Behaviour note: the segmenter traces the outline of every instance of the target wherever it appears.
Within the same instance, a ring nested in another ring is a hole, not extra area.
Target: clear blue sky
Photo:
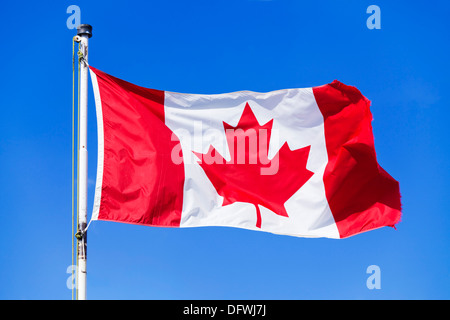
[[[72,38],[77,32],[66,27],[67,7],[73,3],[81,7],[81,20],[94,26],[94,35],[90,42],[90,64],[106,72],[142,86],[171,91],[197,93],[219,93],[240,90],[267,91],[286,88],[322,85],[336,79],[359,88],[372,102],[373,127],[379,163],[401,184],[403,218],[397,229],[384,228],[342,240],[298,238],[230,228],[163,229],[97,221],[90,225],[88,240],[88,299],[450,299],[450,239],[449,100],[450,5],[448,1],[294,1],[282,0],[130,1],[45,1],[5,2],[0,12],[2,28],[0,79],[0,191],[2,228],[0,232],[0,299],[71,299],[71,291],[66,288],[67,268],[71,263],[71,204]],[[96,123],[92,86],[89,90],[89,216],[92,206],[97,158]],[[377,4],[381,10],[381,30],[369,30],[366,26],[367,6]],[[381,289],[368,290],[366,268],[375,264],[381,269]]]

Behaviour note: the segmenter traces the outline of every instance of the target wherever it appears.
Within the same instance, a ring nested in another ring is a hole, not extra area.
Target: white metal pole
[[[87,234],[85,231],[87,224],[87,183],[88,163],[87,140],[87,113],[88,91],[88,40],[92,35],[92,28],[90,25],[82,24],[77,29],[82,57],[80,64],[80,87],[79,98],[80,96],[79,125],[80,130],[79,137],[79,189],[77,194],[79,203],[77,249],[78,264],[77,273],[77,300],[86,300],[86,282],[87,270],[86,266],[87,258]]]

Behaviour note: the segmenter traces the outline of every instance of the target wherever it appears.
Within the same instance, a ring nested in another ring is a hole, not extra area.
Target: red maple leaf
[[[273,119],[261,126],[254,115],[248,103],[247,103],[237,126],[235,127],[223,122],[231,158],[228,162],[211,145],[206,155],[194,152],[202,161],[198,162],[219,194],[224,197],[223,206],[238,202],[252,203],[255,207],[257,216],[256,227],[261,228],[261,214],[258,205],[265,207],[278,215],[288,217],[287,211],[284,206],[285,202],[307,182],[313,173],[305,168],[310,150],[310,146],[291,151],[286,141],[275,156],[269,161],[268,153],[270,138],[272,130]]]

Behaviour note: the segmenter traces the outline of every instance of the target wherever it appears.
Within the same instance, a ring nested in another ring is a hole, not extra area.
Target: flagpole
[[[88,91],[88,43],[89,39],[92,35],[92,26],[86,24],[82,24],[77,27],[77,35],[80,46],[79,55],[80,73],[79,100],[79,154],[79,188],[77,193],[79,204],[77,240],[77,261],[78,265],[77,272],[77,300],[86,300],[86,287],[87,271],[86,267],[87,261],[87,235],[86,231],[87,221],[87,183],[88,163],[87,140],[87,113]]]

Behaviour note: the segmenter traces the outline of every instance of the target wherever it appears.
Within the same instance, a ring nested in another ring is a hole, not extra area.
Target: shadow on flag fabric
[[[144,88],[122,80],[90,67],[96,105],[98,129],[98,168],[92,219],[162,227],[227,226],[301,237],[345,238],[363,232],[386,226],[394,227],[401,219],[401,207],[399,185],[377,162],[371,123],[370,101],[355,88],[336,81],[319,87],[280,90],[264,93],[243,91],[221,94],[187,94]]]

